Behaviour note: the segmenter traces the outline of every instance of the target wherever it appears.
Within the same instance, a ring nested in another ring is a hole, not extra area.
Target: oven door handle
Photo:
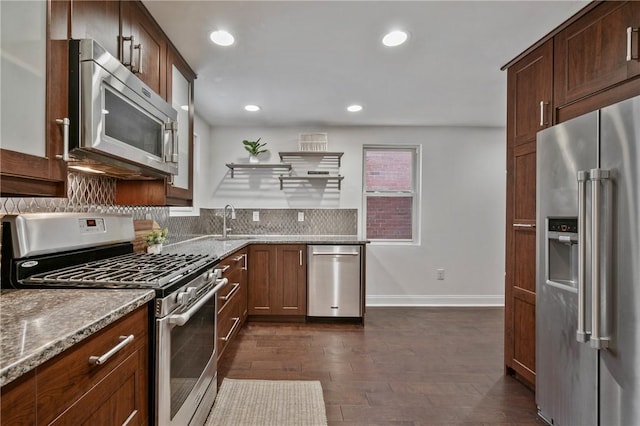
[[[169,319],[169,323],[179,326],[182,326],[188,322],[194,314],[204,306],[222,287],[228,283],[228,278],[224,278],[216,281],[216,285],[204,296],[188,310],[181,314],[170,315]]]

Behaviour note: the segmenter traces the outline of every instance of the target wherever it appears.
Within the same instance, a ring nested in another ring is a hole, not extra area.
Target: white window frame
[[[363,145],[362,162],[362,235],[373,244],[386,245],[420,245],[421,213],[420,215],[421,207],[420,187],[421,179],[421,149],[420,145]],[[412,197],[412,239],[370,239],[367,236],[367,199],[370,197]],[[413,170],[412,177],[412,189],[408,191],[387,190],[383,191],[367,191],[366,186],[366,152],[375,150],[384,151],[412,151]]]

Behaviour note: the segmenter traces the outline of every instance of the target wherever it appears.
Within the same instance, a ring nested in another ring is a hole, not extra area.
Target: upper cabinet
[[[633,81],[640,73],[640,40],[638,36],[640,25],[640,3],[635,1],[622,2],[612,1],[599,3],[591,12],[586,14],[557,33],[554,38],[554,101],[558,111],[558,121],[564,121],[573,117],[622,100],[640,92],[638,81]]]
[[[117,1],[73,1],[71,7],[71,38],[76,39],[94,39],[113,56],[123,61],[122,53],[122,41],[120,35],[120,3]]]
[[[508,69],[507,86],[509,107],[507,121],[508,137],[514,146],[529,142],[535,141],[536,133],[552,124],[553,107],[552,103],[553,91],[553,41],[548,41]]]
[[[166,99],[166,66],[167,40],[161,29],[140,3],[133,1],[73,1],[71,3],[71,38],[78,39],[88,38],[94,39],[142,80],[147,86]]]
[[[62,128],[57,124],[56,119],[66,117],[66,83],[67,59],[66,26],[51,25],[51,15],[58,10],[44,1],[25,2],[0,2],[1,30],[0,41],[2,102],[1,111],[1,132],[2,148],[0,156],[0,188],[2,196],[53,196],[60,197],[65,195],[66,165],[55,156],[62,154]],[[61,106],[57,100],[61,98],[65,100]]]
[[[193,93],[195,74],[174,48],[170,48],[168,56],[167,67],[167,99],[178,113],[178,168],[179,172],[167,186],[167,196],[171,205],[190,204],[193,198],[193,170],[194,118]]]
[[[140,2],[131,1],[120,1],[122,30],[121,35],[122,54],[121,61],[146,84],[163,98],[167,99],[166,85],[167,71],[166,67],[167,39],[161,29]]]

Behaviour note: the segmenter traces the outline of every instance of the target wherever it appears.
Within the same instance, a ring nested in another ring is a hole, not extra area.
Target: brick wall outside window
[[[412,203],[413,199],[409,197],[369,197],[367,200],[367,238],[372,239],[399,239],[408,240],[412,239]]]
[[[365,147],[364,156],[364,189],[366,216],[366,238],[373,240],[413,240],[415,196],[414,182],[416,154],[416,148]]]

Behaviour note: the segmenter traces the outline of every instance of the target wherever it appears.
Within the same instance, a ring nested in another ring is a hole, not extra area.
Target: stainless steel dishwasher
[[[362,279],[361,245],[308,245],[308,285],[307,316],[312,317],[362,317]]]

